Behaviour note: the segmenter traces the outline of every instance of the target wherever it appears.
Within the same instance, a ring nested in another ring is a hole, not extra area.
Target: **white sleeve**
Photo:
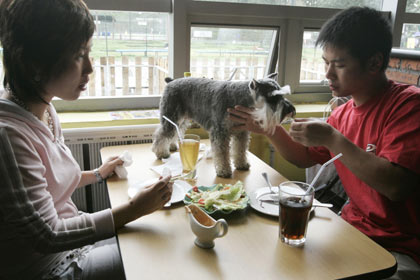
[[[42,172],[43,167],[41,161],[29,140],[22,138],[22,134],[18,135],[15,129],[7,130],[0,128],[0,178],[2,187],[0,193],[0,221],[7,228],[12,227],[15,234],[14,239],[18,238],[36,251],[43,253],[51,253],[80,247],[115,235],[112,213],[110,209],[91,214],[85,214],[63,219],[59,219],[50,193],[48,192],[46,182],[36,181],[31,186],[23,184],[22,170],[27,166],[36,166],[38,160],[39,167],[25,172],[27,174]],[[20,158],[25,158],[25,162],[17,161],[16,152]],[[8,132],[10,137],[9,141]]]

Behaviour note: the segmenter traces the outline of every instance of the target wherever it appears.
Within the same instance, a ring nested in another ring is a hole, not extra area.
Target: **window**
[[[221,80],[233,79],[234,80],[242,80],[256,78],[263,78],[266,73],[267,62],[270,50],[277,31],[272,29],[252,28],[218,27],[203,27],[193,26],[191,29],[191,55],[190,68],[193,76],[198,77],[206,77]]]
[[[323,94],[330,97],[329,88],[322,84],[324,67],[321,56],[321,51],[313,46],[318,31],[326,20],[335,14],[336,10],[356,5],[365,5],[380,10],[394,19],[393,33],[396,38],[402,38],[394,41],[395,46],[419,50],[420,9],[418,0],[399,1],[395,0],[187,0],[180,1],[162,0],[103,0],[99,1],[85,0],[91,10],[96,22],[92,54],[94,69],[88,89],[79,100],[72,102],[53,100],[58,111],[87,110],[107,110],[149,108],[158,106],[161,94],[166,84],[163,79],[167,76],[176,78],[182,76],[183,72],[190,71],[193,76],[227,80],[236,69],[232,79],[260,78],[267,73],[275,71],[279,73],[278,79],[281,85],[289,84],[299,101],[307,102],[314,101],[305,96],[317,98]],[[5,75],[0,69],[0,79]]]
[[[311,7],[334,8],[345,8],[353,6],[368,6],[380,10],[382,6],[382,0],[346,0],[342,1],[332,0],[194,0],[197,1],[226,2],[233,3],[261,4],[274,5],[283,5],[298,6]],[[417,0],[412,0],[413,2]]]
[[[319,47],[315,47],[315,42],[318,37],[319,33],[318,31],[304,31],[303,36],[302,56],[300,72],[300,83],[305,84],[319,84],[325,80],[325,71],[324,62],[322,58],[322,51]]]
[[[96,26],[96,30],[93,37],[93,46],[91,55],[94,71],[91,75],[88,89],[81,95],[94,97],[109,96],[146,95],[159,95],[162,91],[165,84],[164,79],[168,74],[168,14],[164,13],[142,12],[112,11],[91,10]]]
[[[3,50],[0,44],[0,91],[4,90],[3,83],[4,76],[3,61]]]
[[[406,49],[420,50],[420,24],[404,24],[403,27],[402,35],[401,39],[401,43],[400,47]]]
[[[420,13],[420,2],[417,0],[407,0],[406,11],[406,12],[415,13]]]

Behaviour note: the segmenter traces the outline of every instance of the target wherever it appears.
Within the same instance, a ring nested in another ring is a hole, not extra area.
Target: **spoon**
[[[275,194],[277,193],[271,189],[273,188],[273,187],[270,182],[268,178],[268,176],[266,172],[263,172],[262,175],[264,178],[269,188],[270,192],[270,193]]]

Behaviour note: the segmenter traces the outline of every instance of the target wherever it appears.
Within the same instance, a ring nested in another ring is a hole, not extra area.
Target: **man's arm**
[[[274,135],[265,134],[270,141],[278,152],[279,152],[281,156],[291,163],[300,168],[307,168],[312,166],[316,164],[310,157],[308,150],[308,148],[301,144],[293,140],[285,129],[281,125],[277,126]]]
[[[232,129],[235,130],[247,130],[251,132],[264,135],[268,138],[275,148],[280,154],[283,157],[288,161],[300,168],[304,168],[312,166],[317,163],[310,158],[308,151],[308,148],[292,140],[287,131],[280,125],[276,127],[274,134],[271,134],[263,130],[259,124],[254,119],[251,114],[253,110],[252,108],[244,107],[239,105],[228,109],[229,115],[229,119],[232,120],[235,124]]]
[[[344,153],[340,160],[354,175],[371,187],[391,200],[396,201],[405,199],[414,193],[420,184],[420,176],[411,171],[390,162],[386,159],[365,151],[351,142],[337,130],[327,123],[322,122],[298,121],[292,124],[290,132],[292,139],[306,146],[324,146],[334,154]]]

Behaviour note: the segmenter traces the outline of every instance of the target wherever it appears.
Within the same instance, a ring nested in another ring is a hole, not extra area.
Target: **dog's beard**
[[[283,105],[279,104],[276,111],[274,113],[273,111],[269,105],[263,101],[259,100],[261,101],[257,102],[261,104],[256,104],[256,108],[254,112],[252,114],[254,119],[259,123],[264,131],[271,135],[273,135],[275,131],[277,125],[281,123],[282,117]]]

